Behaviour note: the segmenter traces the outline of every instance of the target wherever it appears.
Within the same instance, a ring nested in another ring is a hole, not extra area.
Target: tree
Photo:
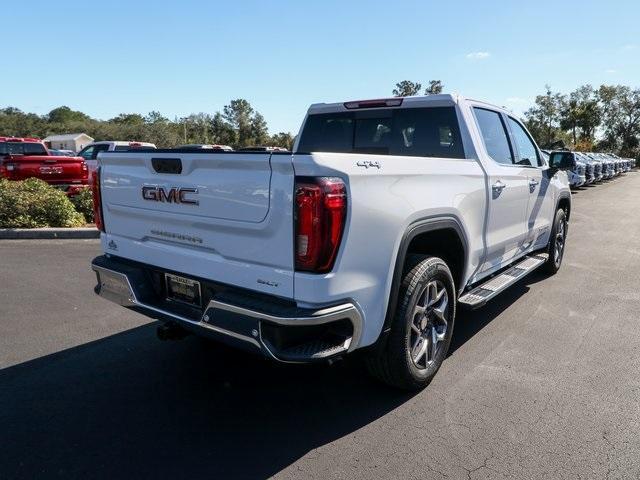
[[[577,100],[572,97],[567,99],[567,98],[563,96],[560,101],[560,127],[564,130],[571,130],[572,137],[574,146],[577,142],[577,135],[579,111]]]
[[[397,97],[403,97],[417,95],[423,86],[419,83],[415,83],[408,80],[404,80],[396,84],[396,88],[392,92],[393,95]]]
[[[281,132],[276,134],[271,137],[270,143],[272,146],[276,146],[285,148],[289,150],[293,150],[294,139],[293,135],[288,132]]]
[[[267,143],[269,138],[267,124],[263,116],[256,111],[251,119],[250,126],[250,138],[254,145],[263,145]]]
[[[599,89],[598,94],[602,111],[604,134],[603,140],[600,144],[602,148],[611,149],[617,149],[624,156],[631,156],[639,154],[640,138],[640,90],[621,85],[611,86],[602,85]]]
[[[527,127],[538,143],[543,146],[549,145],[555,141],[565,138],[564,133],[560,127],[560,112],[563,99],[561,94],[552,92],[550,86],[546,85],[546,90],[545,94],[536,96],[534,106],[525,112],[526,123]]]
[[[222,118],[231,128],[235,134],[235,140],[231,146],[242,147],[264,144],[269,140],[267,124],[264,118],[260,113],[255,111],[248,101],[244,99],[235,99],[225,106],[222,114]]]
[[[206,113],[199,113],[197,114],[192,114],[186,117],[181,118],[177,123],[180,125],[179,132],[182,138],[183,143],[206,144],[210,143],[210,133],[212,117]]]
[[[244,99],[235,99],[223,108],[223,118],[229,123],[236,133],[236,146],[242,147],[252,145],[252,118],[254,111],[249,102]]]
[[[439,94],[442,93],[444,86],[441,81],[442,80],[429,80],[429,85],[425,91],[425,95]]]
[[[595,90],[589,85],[584,85],[572,92],[567,96],[562,96],[561,102],[560,119],[560,127],[571,132],[574,148],[578,143],[579,139],[584,143],[592,143],[595,130],[600,122],[600,110]]]
[[[212,142],[216,144],[227,145],[235,145],[237,137],[235,130],[224,118],[220,112],[216,112],[210,122],[210,130]]]
[[[115,117],[109,120],[110,123],[114,123],[120,125],[141,125],[145,123],[145,119],[142,115],[135,113],[128,114],[122,113]]]
[[[179,129],[175,122],[171,122],[158,111],[152,111],[145,117],[144,134],[144,138],[140,139],[142,141],[146,141],[151,142],[160,147],[172,147],[180,143]]]
[[[89,120],[90,117],[85,114],[81,112],[72,110],[67,106],[62,106],[51,110],[47,116],[50,123],[57,123],[66,124],[71,122],[84,121]]]

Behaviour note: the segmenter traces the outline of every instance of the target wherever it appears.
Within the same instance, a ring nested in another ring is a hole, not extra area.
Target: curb
[[[100,233],[96,228],[90,227],[84,227],[82,228],[58,228],[8,229],[0,229],[0,240],[5,239],[96,239],[100,237]]]

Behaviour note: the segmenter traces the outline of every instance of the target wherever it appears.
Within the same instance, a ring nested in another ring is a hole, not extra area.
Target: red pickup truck
[[[53,156],[40,139],[32,138],[0,137],[0,178],[6,178],[12,180],[22,180],[32,177],[41,179],[52,185],[65,191],[69,196],[77,194],[84,188],[89,187],[89,173],[87,165],[83,158],[77,157]]]

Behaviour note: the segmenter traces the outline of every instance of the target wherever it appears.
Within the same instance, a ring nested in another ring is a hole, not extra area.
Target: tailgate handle
[[[182,170],[182,164],[180,158],[152,158],[151,160],[153,168],[157,173],[164,174],[181,174]]]

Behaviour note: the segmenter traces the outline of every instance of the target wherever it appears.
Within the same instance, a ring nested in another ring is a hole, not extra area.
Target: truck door
[[[544,163],[536,145],[524,127],[515,119],[507,116],[507,121],[515,147],[516,162],[527,167],[528,183],[529,188],[527,212],[525,226],[527,231],[525,242],[525,249],[532,246],[541,247],[547,244],[550,231],[554,206],[550,186],[551,179],[548,174],[548,166]]]
[[[496,270],[509,263],[522,251],[527,235],[525,220],[529,198],[529,169],[516,163],[515,150],[510,140],[504,116],[500,113],[483,107],[473,107],[475,116],[488,158],[484,163],[488,179],[489,197],[486,239],[486,252],[485,259],[478,272],[479,274],[492,270]]]

